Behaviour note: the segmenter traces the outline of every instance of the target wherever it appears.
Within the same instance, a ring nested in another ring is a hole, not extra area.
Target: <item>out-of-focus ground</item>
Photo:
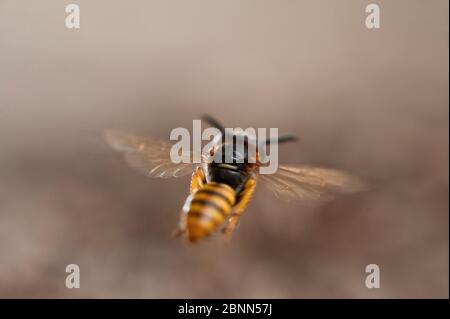
[[[448,1],[377,1],[381,6],[381,30],[368,30],[364,26],[366,1],[98,1],[76,0],[81,8],[81,30],[65,29],[64,1],[0,1],[0,297],[168,297],[256,297],[260,298],[349,297],[448,297],[449,274],[448,101]],[[104,128],[126,128],[166,138],[173,127],[192,127],[192,120],[205,113],[217,116],[229,127],[275,127],[301,135],[301,143],[281,146],[280,161],[331,166],[347,170],[371,182],[371,191],[344,197],[314,210],[279,202],[260,187],[231,243],[223,244],[218,237],[193,247],[170,237],[188,190],[189,179],[169,180],[150,180],[134,172],[100,138]],[[65,265],[73,263],[81,266],[81,289],[65,289]],[[377,263],[381,270],[381,289],[367,289],[365,285],[365,265]]]

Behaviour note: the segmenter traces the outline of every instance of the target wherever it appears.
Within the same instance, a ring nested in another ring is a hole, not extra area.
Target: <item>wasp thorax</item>
[[[249,152],[248,151],[248,147],[245,146],[239,149],[236,144],[222,144],[218,149],[218,150],[214,152],[213,159],[213,163],[238,164],[243,164],[249,162],[248,157]]]

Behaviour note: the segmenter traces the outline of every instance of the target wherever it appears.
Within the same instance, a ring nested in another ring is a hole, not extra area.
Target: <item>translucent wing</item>
[[[172,145],[169,141],[160,140],[122,132],[121,131],[107,130],[104,134],[105,139],[112,148],[125,154],[126,160],[130,166],[136,169],[149,177],[162,178],[181,177],[192,173],[198,164],[186,163],[173,163],[170,158],[170,152]]]
[[[292,201],[301,202],[307,204],[321,203],[333,199],[336,195],[361,191],[365,188],[362,182],[357,178],[341,170],[300,165],[281,165],[275,174],[261,174],[258,178],[274,193],[276,197],[286,201]]]

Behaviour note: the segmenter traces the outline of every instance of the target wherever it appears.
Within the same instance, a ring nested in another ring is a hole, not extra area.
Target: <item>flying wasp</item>
[[[203,163],[175,163],[170,159],[171,142],[110,130],[105,132],[105,139],[112,148],[125,154],[126,161],[134,168],[142,172],[149,177],[164,178],[176,178],[191,174],[190,193],[185,202],[182,209],[179,225],[174,234],[179,235],[185,235],[188,241],[194,243],[220,230],[229,238],[232,234],[246,209],[255,191],[257,182],[266,185],[275,196],[285,201],[298,201],[306,203],[323,202],[333,198],[338,194],[356,192],[362,190],[362,183],[356,178],[341,170],[302,165],[279,165],[277,171],[273,174],[259,174],[259,169],[263,164],[260,160],[260,149],[265,145],[271,143],[270,139],[260,142],[256,147],[255,158],[249,159],[253,155],[248,152],[248,148],[240,149],[236,147],[236,138],[232,139],[232,143],[228,142],[223,138],[226,132],[223,126],[215,119],[205,115],[204,120],[211,126],[216,128],[223,134],[206,154],[201,154]],[[285,134],[277,137],[277,143],[292,142],[298,139],[293,135]],[[249,139],[245,139],[245,143],[250,143]]]

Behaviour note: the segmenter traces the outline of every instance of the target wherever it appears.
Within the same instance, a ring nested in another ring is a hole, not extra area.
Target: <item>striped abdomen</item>
[[[225,184],[213,182],[210,182],[193,194],[190,200],[189,206],[187,207],[186,224],[187,237],[189,241],[194,242],[199,240],[217,230],[230,214],[236,199],[236,193],[231,187]]]

